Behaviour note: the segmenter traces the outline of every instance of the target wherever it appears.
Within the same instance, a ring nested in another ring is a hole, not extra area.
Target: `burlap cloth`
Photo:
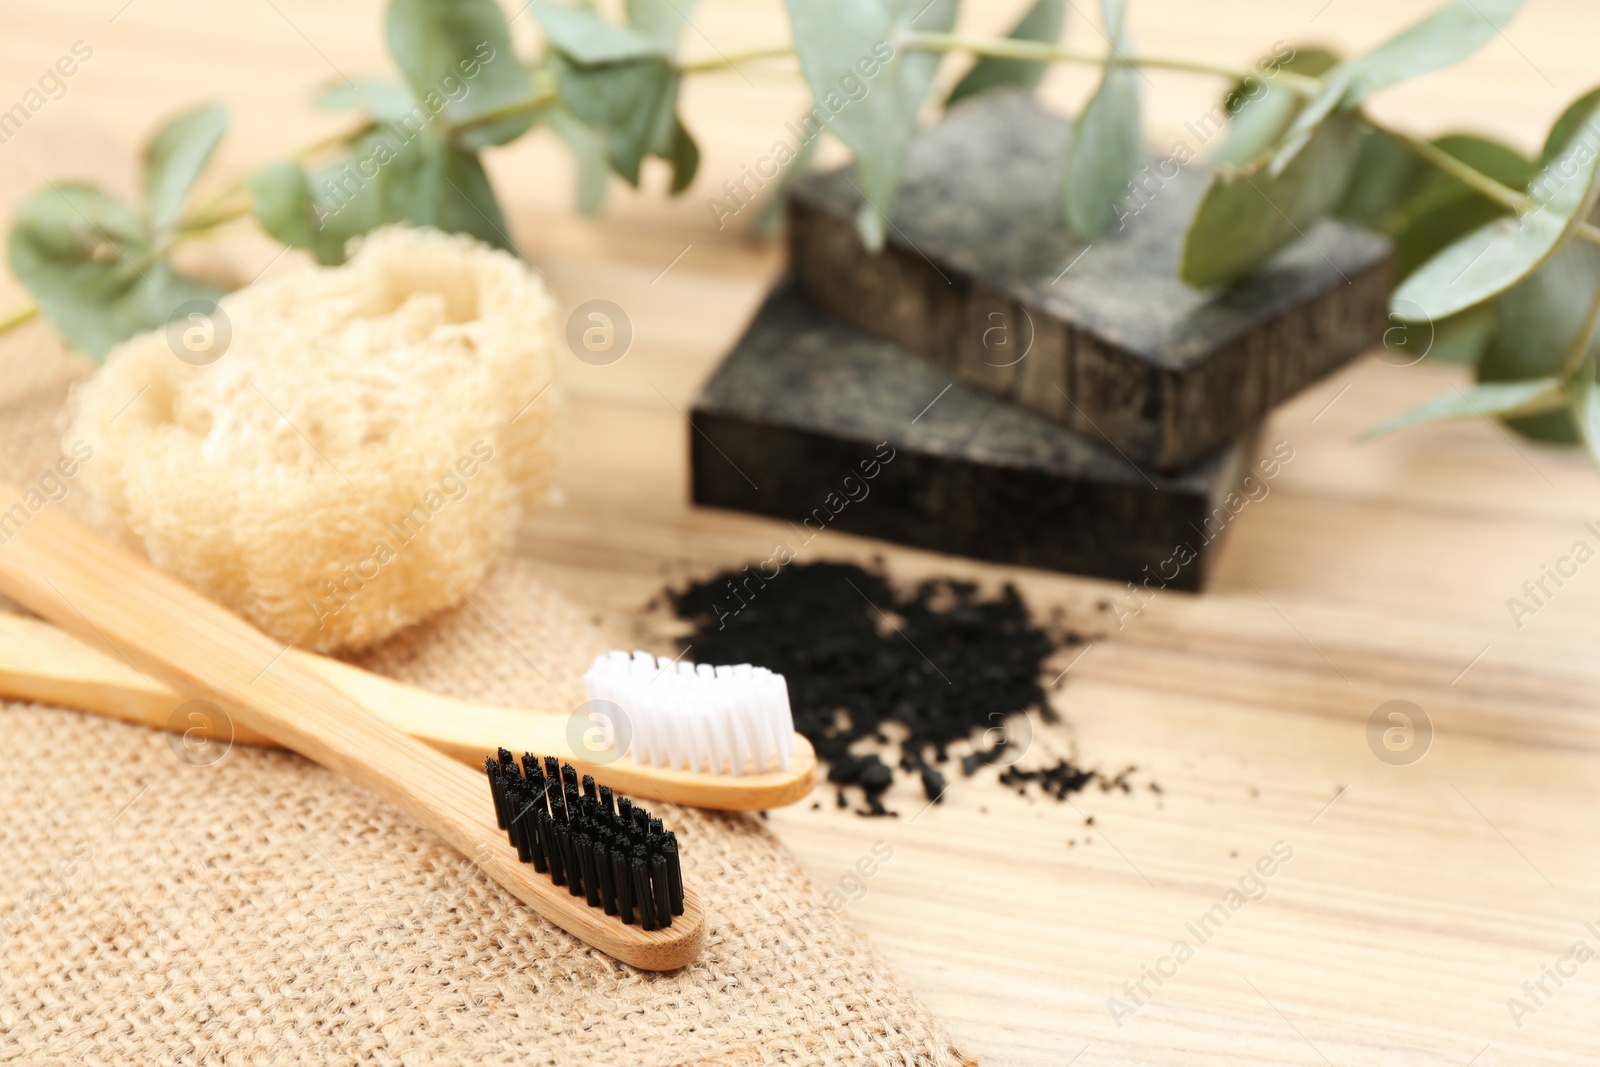
[[[191,766],[176,758],[167,734],[39,705],[0,703],[0,945],[0,1062],[34,1064],[729,1064],[792,1063],[951,1064],[962,1060],[940,1026],[842,920],[821,925],[811,909],[821,895],[760,819],[653,804],[683,842],[685,876],[702,894],[710,917],[706,950],[694,967],[653,975],[618,964],[537,917],[440,841],[364,791],[293,754],[237,746],[213,766]],[[512,562],[495,571],[469,607],[405,633],[366,657],[368,666],[438,691],[507,704],[568,708],[581,701],[580,672],[610,641],[584,611],[540,583],[528,566]],[[0,478],[30,484],[57,458],[65,387],[88,366],[64,353],[45,326],[31,325],[0,343]],[[75,486],[57,506],[82,517],[84,489]]]

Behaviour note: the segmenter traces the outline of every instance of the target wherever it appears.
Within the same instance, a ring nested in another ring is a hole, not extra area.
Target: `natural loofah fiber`
[[[422,229],[388,228],[367,236],[344,267],[303,270],[232,293],[221,301],[232,342],[204,366],[179,358],[165,331],[144,334],[119,345],[96,375],[76,389],[66,451],[93,449],[81,476],[96,498],[99,524],[168,570],[284,641],[322,651],[365,647],[441,609],[460,603],[508,546],[524,508],[550,490],[557,458],[555,367],[550,301],[540,280],[515,258],[468,238]]]

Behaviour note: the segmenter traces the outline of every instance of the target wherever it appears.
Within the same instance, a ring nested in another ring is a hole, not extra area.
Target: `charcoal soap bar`
[[[694,503],[789,519],[792,533],[780,538],[794,553],[825,528],[981,559],[1114,579],[1197,590],[1236,507],[1224,506],[1254,457],[1252,434],[1184,472],[1169,476],[1142,470],[1112,450],[1091,444],[1057,424],[983,391],[956,383],[950,373],[816,310],[791,287],[779,286],[700,394],[691,413],[691,478]]]
[[[949,370],[965,384],[992,391],[1157,470],[1182,470],[1243,434],[1277,404],[1381,340],[1392,273],[1390,244],[1380,236],[1332,221],[1321,221],[1247,280],[1229,289],[1193,290],[1177,277],[1184,233],[1209,180],[1203,172],[1153,157],[1123,207],[1123,218],[1090,243],[1075,240],[1061,219],[1061,163],[1071,124],[1042,110],[1026,93],[987,93],[960,105],[914,142],[884,253],[873,256],[861,245],[853,225],[862,197],[849,169],[805,178],[793,185],[788,204],[792,272],[817,306]]]

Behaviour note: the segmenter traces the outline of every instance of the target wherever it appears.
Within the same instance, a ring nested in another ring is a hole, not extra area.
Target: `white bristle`
[[[749,664],[716,667],[655,657],[645,652],[614,651],[596,658],[583,680],[590,700],[615,705],[613,712],[598,711],[611,745],[641,764],[710,773],[738,775],[776,769],[789,770],[794,752],[794,726],[784,676]]]

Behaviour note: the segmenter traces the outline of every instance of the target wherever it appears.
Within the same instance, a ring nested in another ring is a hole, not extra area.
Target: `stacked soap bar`
[[[1321,223],[1250,278],[1229,290],[1190,290],[1176,275],[1183,237],[1207,177],[1153,158],[1115,226],[1091,243],[1074,240],[1059,217],[1060,164],[1071,124],[1042,110],[1026,95],[1002,91],[963,103],[914,143],[886,249],[876,256],[863,248],[853,226],[861,198],[847,170],[800,180],[789,195],[791,277],[767,303],[695,405],[692,465],[695,502],[767,514],[979,558],[1140,581],[1155,567],[1178,570],[1165,584],[1196,589],[1253,465],[1255,431],[1268,409],[1378,341],[1384,328],[1392,259],[1384,239],[1337,223]],[[892,451],[870,485],[861,480],[860,460]],[[852,501],[841,482],[848,475],[865,495]]]

